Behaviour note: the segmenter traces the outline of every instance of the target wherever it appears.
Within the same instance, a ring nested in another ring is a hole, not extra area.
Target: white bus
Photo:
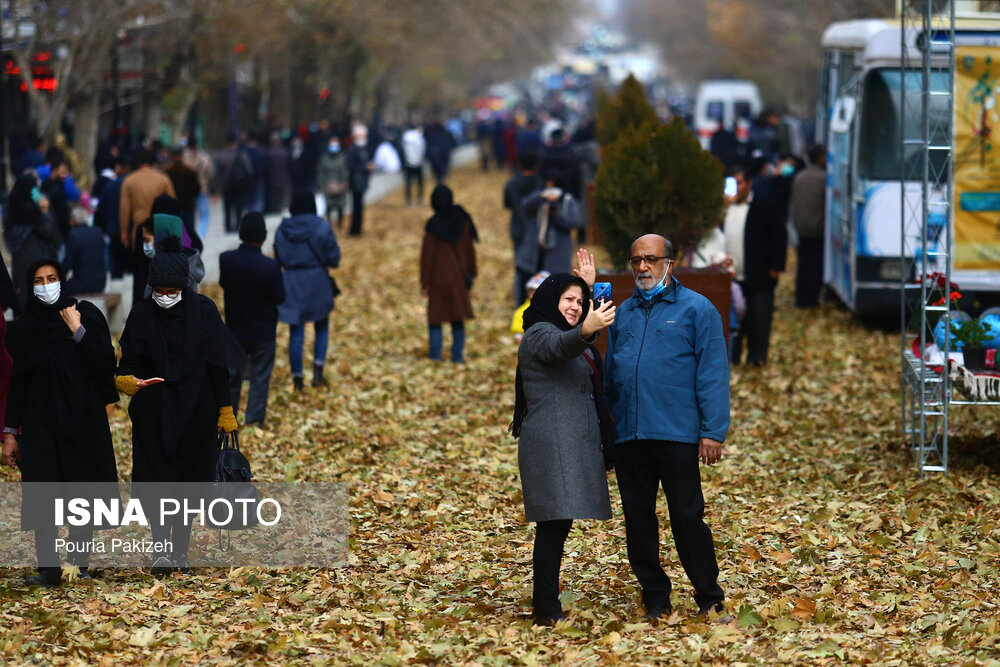
[[[762,103],[757,85],[753,81],[733,80],[711,80],[702,82],[698,88],[695,101],[694,120],[695,130],[703,148],[708,148],[712,135],[722,127],[734,131],[740,141],[746,141],[752,124],[762,111]]]
[[[833,23],[825,30],[822,40],[824,56],[817,112],[816,139],[828,148],[824,281],[854,313],[898,311],[902,252],[912,258],[919,248],[919,238],[901,249],[902,199],[905,190],[907,216],[922,210],[921,181],[902,181],[902,173],[919,173],[918,165],[924,154],[919,146],[908,145],[901,151],[900,129],[905,139],[921,139],[923,121],[913,110],[921,109],[922,72],[918,69],[901,70],[901,25],[899,20],[863,19]],[[950,145],[952,119],[948,117],[948,95],[934,96],[933,91],[945,92],[950,82],[946,71],[932,69],[930,79],[932,94],[927,108],[935,126],[944,128],[931,144]],[[931,218],[928,222],[929,255],[919,270],[943,272],[944,266],[934,266],[931,254],[945,242],[944,227],[952,222],[946,206],[936,206],[948,193],[931,192]],[[993,46],[1000,43],[1000,21],[985,19],[956,21],[957,44]],[[966,296],[1000,292],[1000,264],[993,270],[961,271],[952,266],[952,277]],[[936,38],[913,30],[907,33],[908,62],[921,63],[918,45]],[[932,150],[930,160],[947,160],[947,152]],[[935,67],[948,65],[945,53]],[[904,115],[902,95],[908,98]],[[914,228],[913,220],[907,220],[907,229]],[[931,165],[936,172],[944,165]],[[921,278],[912,274],[907,281]]]

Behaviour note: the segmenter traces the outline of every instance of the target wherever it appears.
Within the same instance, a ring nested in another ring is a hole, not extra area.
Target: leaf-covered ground
[[[423,303],[415,276],[426,208],[405,209],[399,193],[371,209],[364,238],[342,240],[345,259],[337,277],[345,292],[333,317],[328,389],[292,394],[282,330],[267,429],[245,431],[242,440],[260,480],[346,481],[350,484],[350,565],[332,570],[211,570],[159,580],[138,570],[106,571],[97,582],[73,582],[53,591],[29,590],[20,585],[28,570],[0,570],[0,643],[5,662],[110,665],[224,663],[295,664],[619,664],[687,662],[769,664],[1000,664],[1000,620],[996,598],[1000,574],[1000,488],[993,470],[998,438],[995,408],[954,410],[952,472],[921,480],[904,447],[899,428],[898,335],[863,326],[832,305],[808,314],[791,309],[787,277],[779,293],[770,367],[732,374],[733,420],[723,462],[703,472],[710,524],[714,532],[727,599],[724,618],[694,623],[692,593],[664,530],[664,559],[675,584],[675,615],[655,627],[639,621],[638,592],[627,562],[620,506],[610,522],[578,522],[569,538],[563,568],[564,600],[573,622],[554,630],[529,626],[531,530],[523,521],[515,442],[507,436],[516,352],[509,335],[511,255],[500,197],[503,175],[461,171],[452,178],[458,200],[472,212],[480,231],[481,275],[473,291],[477,317],[470,327],[466,366],[427,361]],[[121,473],[130,472],[127,419],[120,408],[113,415]],[[17,479],[8,468],[0,480]]]

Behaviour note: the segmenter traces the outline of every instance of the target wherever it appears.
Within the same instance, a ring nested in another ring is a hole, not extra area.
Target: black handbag
[[[214,477],[213,498],[226,500],[233,511],[230,518],[228,510],[219,507],[213,512],[209,512],[209,520],[213,528],[231,530],[239,530],[252,528],[258,524],[257,503],[259,498],[256,488],[252,482],[253,476],[249,462],[240,450],[238,436],[235,432],[220,434]],[[226,517],[229,521],[215,520],[221,517]]]

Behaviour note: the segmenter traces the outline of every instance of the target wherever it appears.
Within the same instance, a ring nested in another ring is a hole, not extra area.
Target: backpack
[[[235,156],[227,177],[227,190],[231,192],[248,190],[252,187],[254,178],[253,168],[249,157],[244,150],[238,149]]]

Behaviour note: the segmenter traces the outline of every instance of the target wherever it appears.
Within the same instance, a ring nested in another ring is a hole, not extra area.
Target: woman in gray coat
[[[603,403],[599,378],[600,354],[591,346],[599,331],[613,324],[615,307],[609,302],[593,310],[588,286],[584,280],[564,273],[551,275],[538,288],[524,316],[525,333],[518,351],[515,412],[510,432],[519,439],[518,457],[527,522],[537,522],[533,558],[533,610],[536,625],[551,625],[566,617],[558,600],[560,565],[564,543],[574,519],[610,519],[611,512],[602,442],[613,444],[613,422]],[[602,439],[602,430],[612,436]]]

